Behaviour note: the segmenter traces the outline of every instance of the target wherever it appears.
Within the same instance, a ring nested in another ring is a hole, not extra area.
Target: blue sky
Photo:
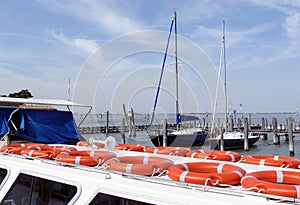
[[[300,68],[300,2],[296,0],[285,1],[277,0],[233,0],[229,1],[221,0],[216,1],[202,0],[176,1],[140,0],[31,0],[26,1],[12,0],[0,0],[0,94],[7,94],[19,91],[23,89],[29,89],[35,98],[67,98],[67,82],[70,77],[72,89],[85,62],[102,45],[120,36],[139,31],[149,30],[168,31],[174,8],[176,9],[178,17],[178,33],[200,47],[218,68],[221,45],[221,23],[224,18],[226,24],[226,48],[228,92],[228,100],[231,108],[239,110],[239,105],[243,104],[242,111],[249,112],[269,112],[292,111],[300,110],[299,80]],[[99,110],[105,111],[110,108],[100,106]],[[211,111],[211,107],[207,106],[203,112]],[[144,107],[146,113],[150,109],[148,105]],[[141,106],[138,111],[144,111]]]

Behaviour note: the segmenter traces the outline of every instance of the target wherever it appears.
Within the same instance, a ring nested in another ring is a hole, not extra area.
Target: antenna
[[[68,82],[67,95],[67,100],[70,101],[70,78],[68,78]]]
[[[227,84],[226,67],[226,63],[225,46],[225,20],[223,20],[222,23],[222,29],[223,33],[222,38],[222,45],[223,55],[224,71],[224,84],[225,100],[225,131],[227,131],[228,117],[227,99]]]

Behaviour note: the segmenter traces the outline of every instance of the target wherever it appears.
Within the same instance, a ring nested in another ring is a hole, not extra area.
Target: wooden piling
[[[248,122],[248,118],[246,118],[248,117],[244,118],[244,149],[245,151],[249,151],[249,147],[248,136],[248,132],[249,128],[248,125],[249,127]]]
[[[233,117],[231,114],[229,117],[229,125],[228,130],[229,132],[233,132]]]
[[[106,132],[105,132],[107,136],[109,132],[109,111],[107,111],[106,116]]]
[[[240,132],[241,129],[241,120],[242,119],[238,118],[237,127]]]
[[[121,135],[122,143],[125,144],[125,135],[126,129],[125,124],[125,120],[126,119],[122,118],[121,123]]]
[[[131,109],[131,116],[132,114],[131,121],[131,127],[132,125],[131,132],[132,130],[131,134],[131,137],[136,137],[136,133],[135,122],[134,112],[132,108]]]
[[[251,113],[249,113],[249,117],[247,121],[248,121],[248,132],[250,130],[251,132],[251,122],[252,124],[251,119]]]
[[[265,131],[266,130],[265,119],[263,116],[261,120],[262,123],[261,127],[261,131]]]
[[[294,145],[293,130],[293,120],[290,116],[287,120],[287,130],[288,134],[289,146],[289,152],[290,156],[294,156],[295,152],[294,154]]]
[[[277,133],[277,118],[273,117],[272,120],[273,134],[273,143],[276,145],[280,144],[279,135]]]
[[[163,122],[163,146],[167,146],[167,119],[164,119]]]
[[[219,147],[222,152],[224,149],[224,128],[222,127],[220,127],[220,134]]]
[[[130,138],[132,135],[132,114],[130,110],[128,113],[128,134]]]

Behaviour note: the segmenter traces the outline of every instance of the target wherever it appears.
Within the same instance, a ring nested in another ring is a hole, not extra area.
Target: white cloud
[[[131,19],[122,13],[122,10],[116,6],[114,7],[113,1],[108,1],[86,0],[75,0],[77,1],[69,0],[64,1],[52,0],[38,0],[39,3],[51,11],[62,13],[69,16],[74,17],[78,19],[86,22],[95,24],[102,32],[115,35],[116,34],[121,34],[135,31],[140,30],[140,23],[133,19]]]
[[[52,29],[50,30],[49,31],[50,35],[56,40],[70,47],[78,49],[83,52],[84,52],[84,56],[86,56],[94,52],[98,49],[98,45],[96,40],[89,40],[82,38],[70,38],[66,37],[63,33],[59,33]]]

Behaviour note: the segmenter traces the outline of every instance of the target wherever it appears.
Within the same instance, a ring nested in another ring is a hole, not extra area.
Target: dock
[[[78,129],[79,133],[84,134],[89,134],[106,133],[108,129],[108,133],[117,133],[121,132],[121,125],[109,125],[108,127],[106,126],[84,126],[78,127]],[[250,127],[249,131],[256,133],[264,134],[265,133],[273,133],[274,131],[273,125],[271,123],[267,126],[262,123],[263,124],[252,124]],[[276,128],[277,134],[282,135],[283,135],[287,134],[288,130],[287,129],[287,125],[283,124],[279,124]],[[191,127],[191,128],[196,127],[200,127],[206,129],[204,130],[209,130],[211,129],[209,124],[204,125],[202,124],[190,123],[187,125],[183,125],[184,128]],[[146,131],[149,127],[149,125],[142,124],[140,125],[135,125],[136,132],[137,131]],[[293,129],[293,133],[297,135],[300,134],[300,124],[298,125],[294,125]],[[232,129],[235,130],[244,130],[243,126],[234,125]],[[168,129],[172,130],[176,128],[178,126],[175,124],[168,124]],[[153,129],[162,129],[164,125],[153,125]],[[128,132],[130,127],[126,126],[126,127],[126,132]]]

